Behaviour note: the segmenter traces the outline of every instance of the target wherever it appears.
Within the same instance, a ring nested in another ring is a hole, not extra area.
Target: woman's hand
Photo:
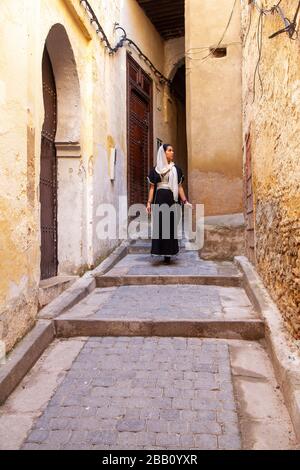
[[[151,204],[152,203],[148,202],[147,203],[146,209],[148,214],[150,215],[151,213]]]
[[[186,207],[192,208],[193,207],[191,203],[188,203],[190,202],[186,199],[185,199],[181,202],[183,202],[183,206],[188,206]]]

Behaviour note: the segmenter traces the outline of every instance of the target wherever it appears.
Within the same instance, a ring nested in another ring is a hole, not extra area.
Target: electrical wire
[[[272,38],[284,32],[289,35],[290,39],[294,40],[298,38],[297,25],[300,8],[300,0],[298,1],[298,5],[292,22],[286,18],[280,6],[282,0],[280,0],[270,8],[263,8],[259,5],[257,0],[252,0],[252,3],[258,11],[259,15],[257,31],[257,38],[258,58],[254,73],[253,86],[253,103],[255,99],[256,87],[256,75],[258,75],[261,89],[261,97],[263,93],[263,84],[260,72],[260,63],[262,54],[263,38],[263,16],[276,13],[280,15],[285,24],[284,28],[272,34],[269,38]],[[129,46],[133,46],[137,51],[140,57],[145,61],[152,71],[159,79],[162,84],[167,83],[170,87],[171,81],[161,73],[133,40],[127,37],[126,31],[117,23],[115,23],[115,31],[120,30],[123,34],[117,44],[113,47],[105,33],[97,17],[88,0],[79,0],[79,2],[85,9],[92,25],[96,26],[96,33],[101,36],[101,42],[105,42],[105,46],[109,51],[110,56],[114,54],[127,43]],[[212,48],[207,46],[196,48],[190,48],[184,55],[192,61],[205,60],[215,53],[215,52],[221,44],[228,30],[232,20],[234,11],[238,0],[234,0],[233,6],[231,11],[230,16],[224,31],[219,41],[216,46]],[[204,50],[210,50],[209,54],[201,58],[192,57],[188,54],[197,54]],[[242,44],[245,45],[251,26],[252,16],[250,11],[250,17],[248,29]],[[232,42],[226,45],[240,44]]]
[[[263,84],[262,79],[260,73],[260,63],[262,54],[263,32],[263,23],[262,18],[264,13],[261,10],[259,17],[257,31],[257,40],[258,54],[258,58],[255,69],[253,81],[253,99],[252,103],[254,103],[256,95],[256,75],[257,73],[260,81],[261,91],[261,98],[263,94]]]
[[[256,76],[258,75],[261,91],[261,98],[264,91],[263,84],[260,72],[260,64],[262,55],[263,39],[263,16],[270,14],[279,14],[284,22],[285,26],[284,28],[272,34],[269,38],[272,38],[286,31],[290,38],[290,39],[294,40],[298,38],[297,26],[299,11],[300,13],[300,0],[298,1],[298,5],[296,11],[294,15],[293,21],[290,21],[284,14],[280,6],[282,0],[279,0],[276,5],[275,5],[270,8],[263,8],[258,4],[257,0],[252,0],[254,5],[259,12],[259,16],[257,30],[257,39],[258,57],[255,69],[253,81],[253,104],[256,96]],[[249,33],[250,26],[248,30]],[[248,35],[247,32],[246,39]],[[244,45],[246,41],[245,38]]]
[[[202,60],[206,60],[209,57],[214,54],[214,53],[218,48],[222,42],[229,27],[232,19],[235,7],[237,3],[237,0],[234,0],[233,6],[231,12],[228,22],[222,35],[221,38],[216,46],[216,47],[211,49],[209,54],[208,55],[203,57]]]
[[[82,5],[89,16],[90,22],[92,24],[96,27],[96,33],[101,36],[101,42],[105,42],[105,48],[109,50],[109,55],[114,55],[121,48],[127,43],[129,46],[133,46],[137,51],[139,55],[148,65],[154,74],[154,75],[158,77],[161,83],[166,83],[171,86],[171,81],[160,72],[155,66],[152,62],[143,52],[140,48],[132,39],[128,38],[125,29],[121,27],[118,23],[115,23],[115,31],[120,30],[124,33],[123,34],[118,43],[113,47],[110,42],[103,29],[95,13],[88,0],[79,0],[80,5]]]

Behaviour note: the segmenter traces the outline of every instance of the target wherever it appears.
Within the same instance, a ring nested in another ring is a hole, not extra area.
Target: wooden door
[[[247,256],[252,263],[255,263],[255,243],[254,220],[253,191],[252,176],[251,146],[251,136],[249,132],[246,136],[246,157],[245,166],[244,195],[244,207],[246,227],[246,252]]]
[[[128,201],[129,205],[137,203],[146,204],[148,188],[146,178],[153,161],[152,142],[153,137],[152,126],[152,80],[128,54],[127,70],[128,78]]]
[[[41,140],[41,162],[40,185],[41,223],[41,279],[47,279],[57,275],[57,267],[58,263],[57,258],[57,163],[55,143],[55,138],[57,123],[57,102],[55,81],[50,58],[47,50],[45,46],[42,65],[43,83],[43,94],[45,114]]]

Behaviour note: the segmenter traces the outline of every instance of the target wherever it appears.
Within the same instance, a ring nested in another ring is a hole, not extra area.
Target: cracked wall
[[[257,266],[265,284],[279,308],[291,333],[300,339],[300,155],[300,62],[299,58],[300,46],[299,40],[293,42],[284,32],[271,40],[269,36],[283,27],[282,19],[276,14],[263,16],[263,40],[262,55],[259,68],[263,87],[261,91],[258,75],[256,78],[256,85],[254,97],[254,73],[258,58],[257,41],[257,34],[259,14],[255,7],[244,2],[242,20],[244,41],[243,64],[243,102],[244,134],[251,131],[251,146],[255,220],[255,246]],[[285,15],[292,20],[297,3],[289,0],[284,0],[281,5]],[[263,1],[263,6],[268,9],[275,3],[271,1]],[[251,14],[251,24],[249,28]]]

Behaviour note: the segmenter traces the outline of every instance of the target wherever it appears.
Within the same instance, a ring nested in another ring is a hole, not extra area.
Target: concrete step
[[[60,275],[44,280],[40,281],[39,288],[38,302],[39,304],[38,306],[39,310],[46,306],[56,298],[62,293],[74,284],[79,278],[79,276],[74,276]]]
[[[264,322],[260,319],[236,320],[186,320],[174,320],[170,319],[166,321],[162,320],[131,319],[89,318],[60,318],[55,320],[55,327],[58,337],[93,336],[134,336],[151,337],[155,336],[166,337],[186,337],[230,339],[257,340],[264,338]]]
[[[243,255],[245,251],[245,223],[243,214],[228,214],[230,215],[214,216],[205,217],[204,238],[204,246],[200,251],[201,260],[233,260],[234,256]]]
[[[165,277],[156,280],[157,285],[128,285],[116,286],[114,278],[112,286],[97,288],[85,299],[60,317],[55,319],[55,323],[58,334],[62,336],[110,335],[115,336],[174,336],[257,340],[264,337],[264,323],[255,310],[244,290],[240,287],[227,287],[215,285],[178,284],[174,285],[161,284]],[[104,275],[100,281],[110,278]]]
[[[209,285],[229,287],[238,287],[242,286],[242,276],[236,275],[237,276],[207,275],[181,275],[175,274],[173,275],[168,274],[164,275],[104,275],[95,276],[96,284],[97,288],[104,287],[114,287],[134,285],[170,285],[179,284],[184,285],[188,284],[197,285]]]
[[[145,254],[150,253],[151,248],[151,244],[147,243],[149,244],[143,243],[145,244],[134,244],[129,246],[127,251],[129,255],[130,254]]]

